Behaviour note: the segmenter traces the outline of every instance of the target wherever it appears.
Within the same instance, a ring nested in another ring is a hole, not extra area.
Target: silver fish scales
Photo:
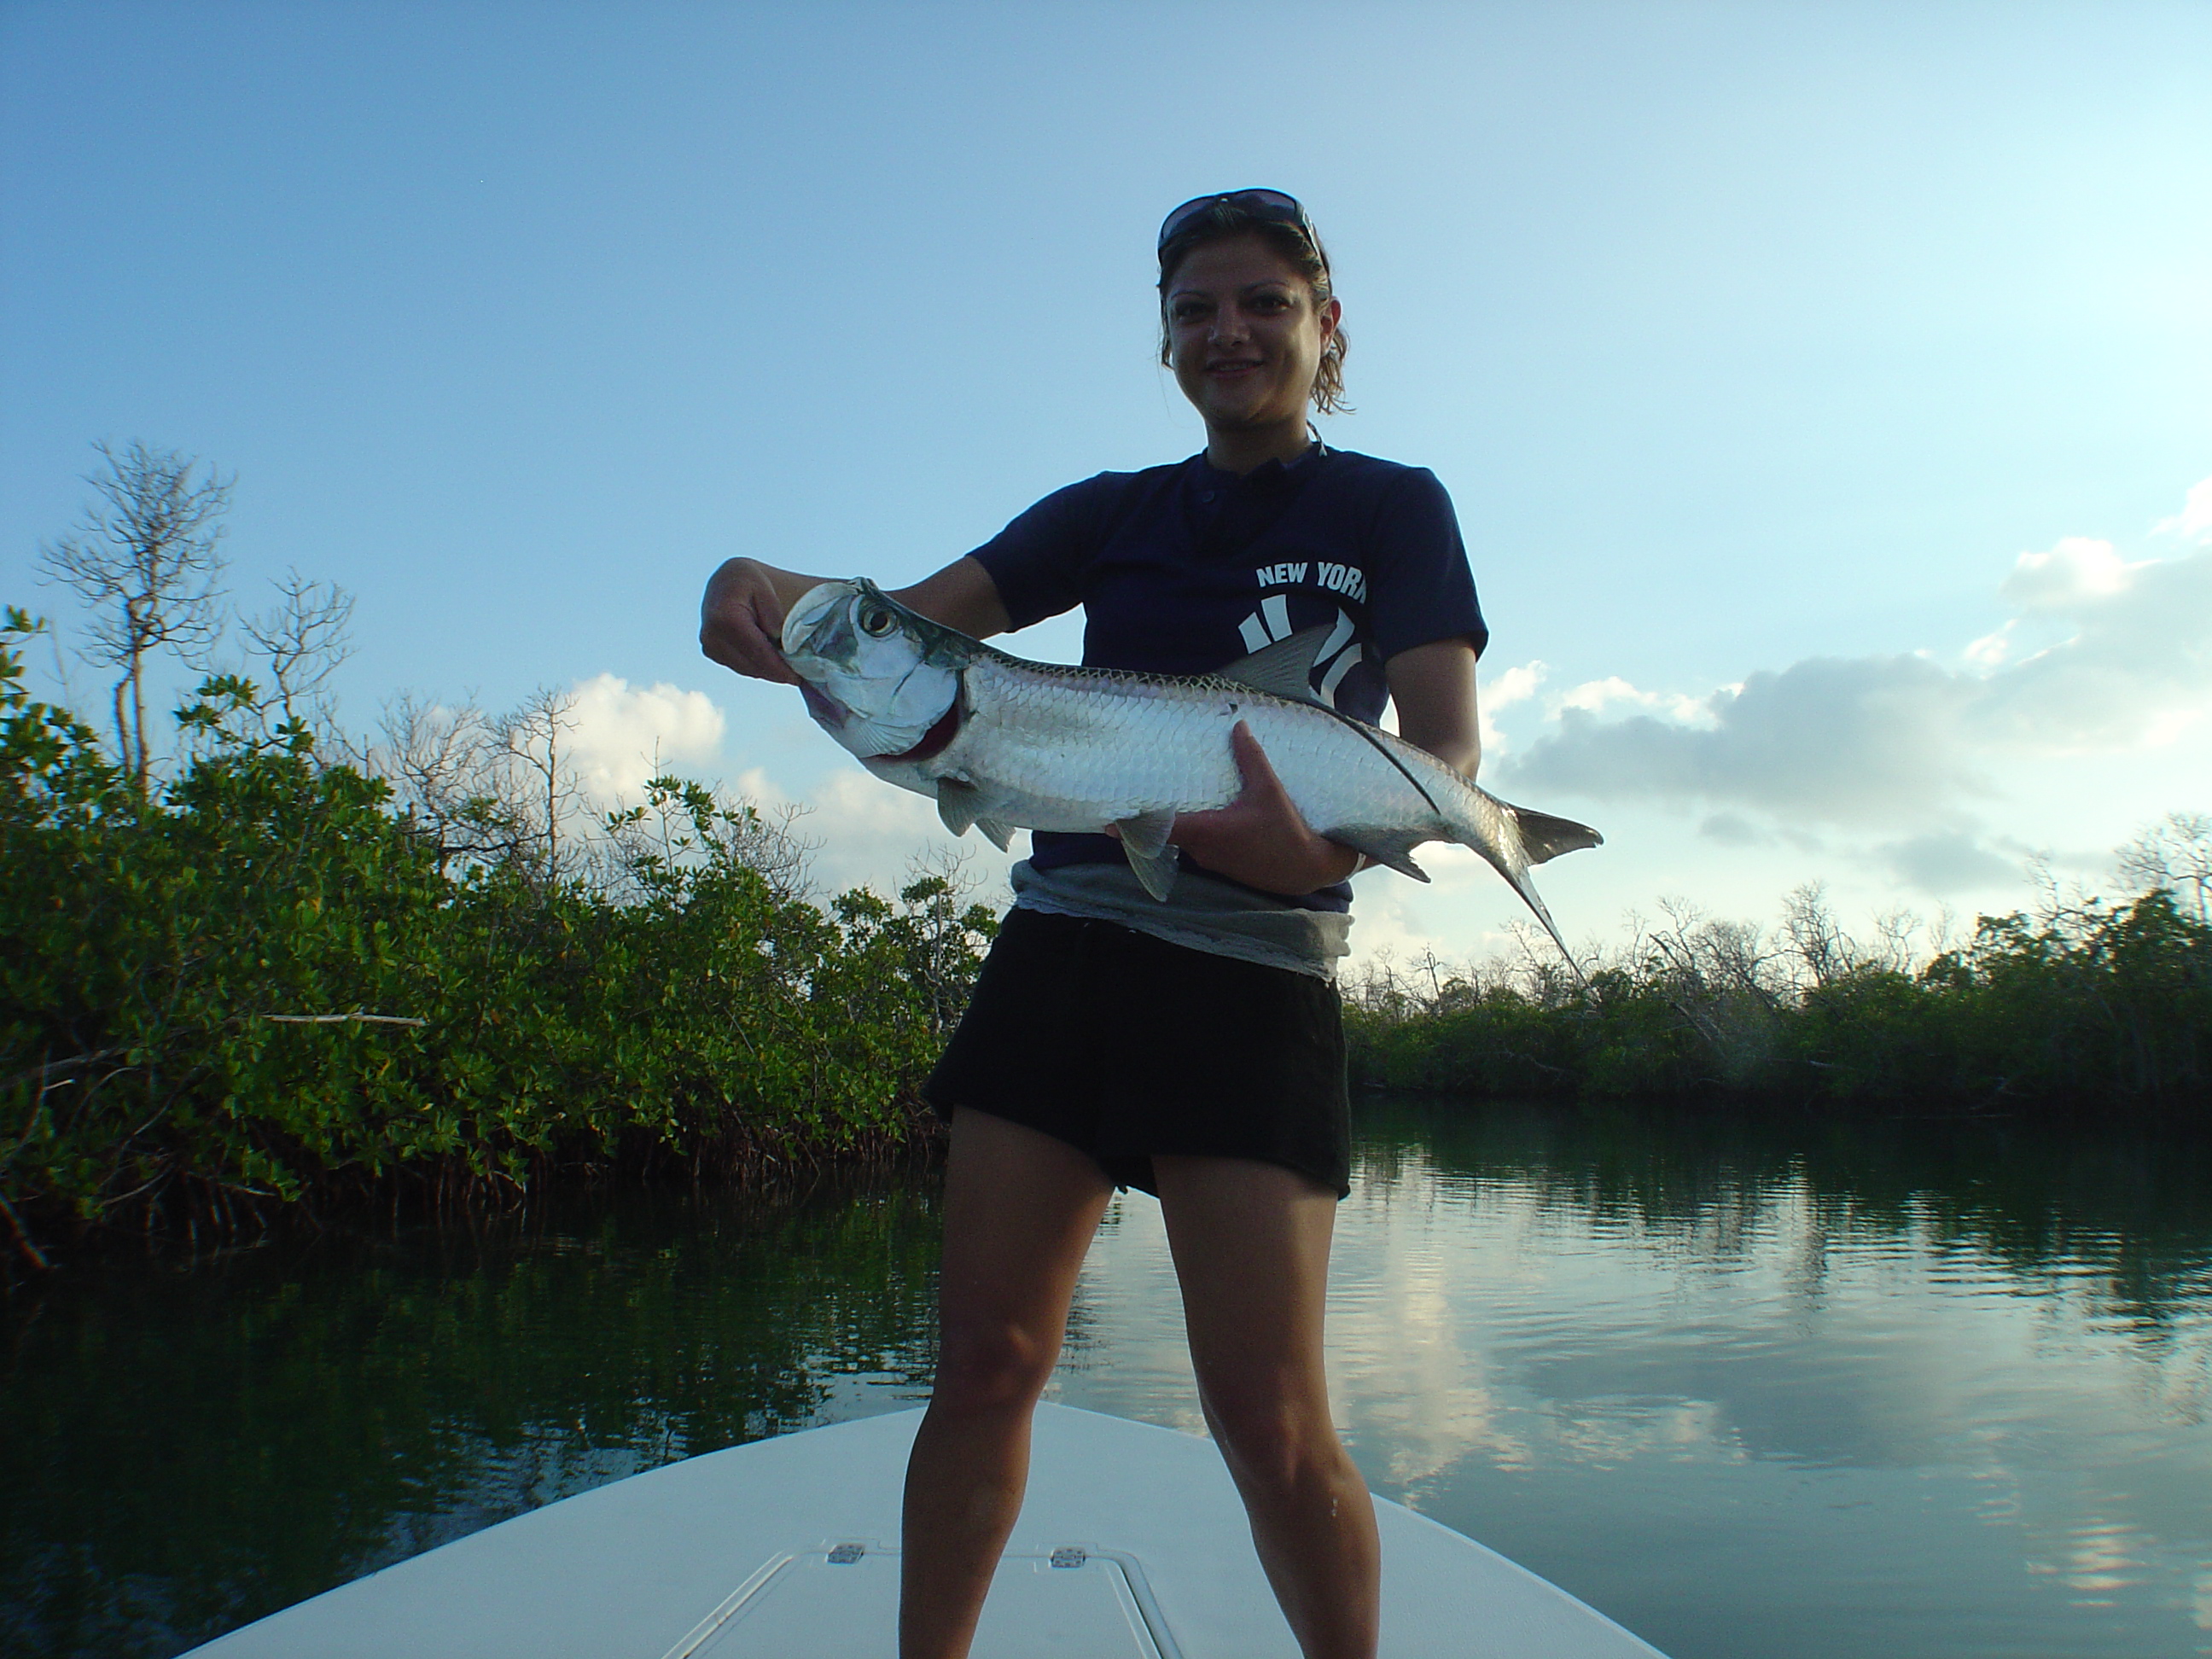
[[[786,617],[781,642],[817,722],[878,778],[936,799],[944,822],[957,835],[977,826],[1003,850],[1015,828],[1085,833],[1115,828],[1134,873],[1155,899],[1164,898],[1177,871],[1169,837],[1176,815],[1227,805],[1243,787],[1229,737],[1237,720],[1247,721],[1294,803],[1315,830],[1418,880],[1427,881],[1410,854],[1427,841],[1450,841],[1475,849],[1511,884],[1565,954],[1565,945],[1528,874],[1532,866],[1603,840],[1589,827],[1502,802],[1416,745],[1332,708],[1312,694],[1310,676],[1326,629],[1294,635],[1210,676],[1166,676],[1039,663],[1014,657],[918,615],[862,579],[821,584],[803,595]]]

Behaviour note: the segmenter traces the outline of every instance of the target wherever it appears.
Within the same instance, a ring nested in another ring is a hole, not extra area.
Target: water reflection
[[[2212,1653],[2212,1435],[2205,1420],[2212,1353],[2212,1208],[2201,1149],[2016,1133],[1985,1126],[1880,1125],[1793,1133],[1784,1127],[1489,1109],[1376,1109],[1354,1196],[1341,1211],[1333,1308],[1333,1389],[1361,1464],[1376,1487],[1507,1551],[1680,1655],[2148,1655]],[[1188,1413],[1146,1405],[1189,1386],[1171,1308],[1125,1289],[1163,1253],[1156,1209],[1131,1199],[1099,1242],[1085,1290],[1112,1340],[1073,1360],[1062,1398],[1171,1421]]]
[[[1356,1456],[1377,1487],[1526,1561],[1686,1659],[1746,1656],[2212,1655],[2212,1188],[2203,1147],[1961,1124],[1808,1125],[1498,1107],[1374,1106],[1366,1112],[1355,1193],[1340,1212],[1331,1381]],[[187,1267],[125,1262],[74,1274],[12,1309],[10,1365],[0,1390],[0,1652],[163,1655],[329,1583],[549,1499],[696,1450],[914,1401],[927,1376],[935,1220],[915,1182],[889,1180],[775,1200],[623,1202],[511,1229],[339,1238]],[[1200,1426],[1158,1206],[1135,1195],[1115,1201],[1087,1265],[1055,1395],[1068,1401],[1194,1430]]]
[[[920,1397],[931,1364],[926,1312],[934,1291],[935,1225],[923,1197],[889,1184],[738,1205],[637,1201],[521,1228],[414,1230],[395,1237],[329,1237],[307,1249],[264,1249],[190,1267],[122,1263],[72,1275],[15,1308],[0,1418],[0,1653],[166,1655],[349,1577],[541,1504],[693,1453]]]

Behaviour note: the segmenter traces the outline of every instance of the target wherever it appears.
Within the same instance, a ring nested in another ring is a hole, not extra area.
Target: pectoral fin
[[[956,836],[964,836],[969,829],[977,822],[981,792],[971,785],[949,777],[939,779],[936,788],[940,818],[949,831]]]
[[[1356,828],[1334,828],[1328,831],[1328,838],[1357,849],[1377,865],[1385,866],[1425,884],[1431,879],[1412,860],[1413,848],[1434,837],[1420,833],[1384,829]]]
[[[1157,901],[1164,901],[1179,870],[1177,854],[1168,842],[1176,815],[1170,810],[1137,815],[1115,823],[1129,866],[1150,896]]]
[[[952,835],[963,836],[971,825],[978,829],[1002,852],[1008,849],[1015,826],[990,815],[983,792],[971,784],[950,777],[938,780],[937,796],[940,818]]]

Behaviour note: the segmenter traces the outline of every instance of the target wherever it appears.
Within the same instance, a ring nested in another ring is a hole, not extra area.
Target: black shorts
[[[1335,987],[1315,976],[1185,948],[1109,922],[1017,908],[1008,915],[984,964],[971,1003],[923,1091],[940,1116],[963,1105],[1036,1129],[1091,1154],[1115,1183],[1158,1194],[1151,1161],[1156,1153],[1261,1159],[1291,1169],[1342,1196],[1349,1192],[1349,1120],[1340,1006]]]

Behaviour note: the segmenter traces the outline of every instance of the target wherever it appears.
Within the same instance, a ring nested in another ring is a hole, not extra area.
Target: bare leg
[[[940,1280],[941,1350],[932,1399],[909,1458],[904,1498],[900,1649],[902,1659],[964,1659],[1005,1541],[1018,1516],[1027,1478],[1032,1410],[1056,1360],[1079,1267],[1112,1188],[1093,1159],[1048,1135],[964,1108],[953,1117],[945,1202],[945,1241]]]
[[[1379,1547],[1370,1498],[1332,1425],[1322,1363],[1322,1329],[1328,1264],[1336,1196],[1283,1167],[1239,1158],[1154,1158],[1171,1249],[1183,1292],[1188,1330],[1203,1408],[1247,1508],[1260,1558],[1306,1659],[1372,1659],[1379,1637]]]

